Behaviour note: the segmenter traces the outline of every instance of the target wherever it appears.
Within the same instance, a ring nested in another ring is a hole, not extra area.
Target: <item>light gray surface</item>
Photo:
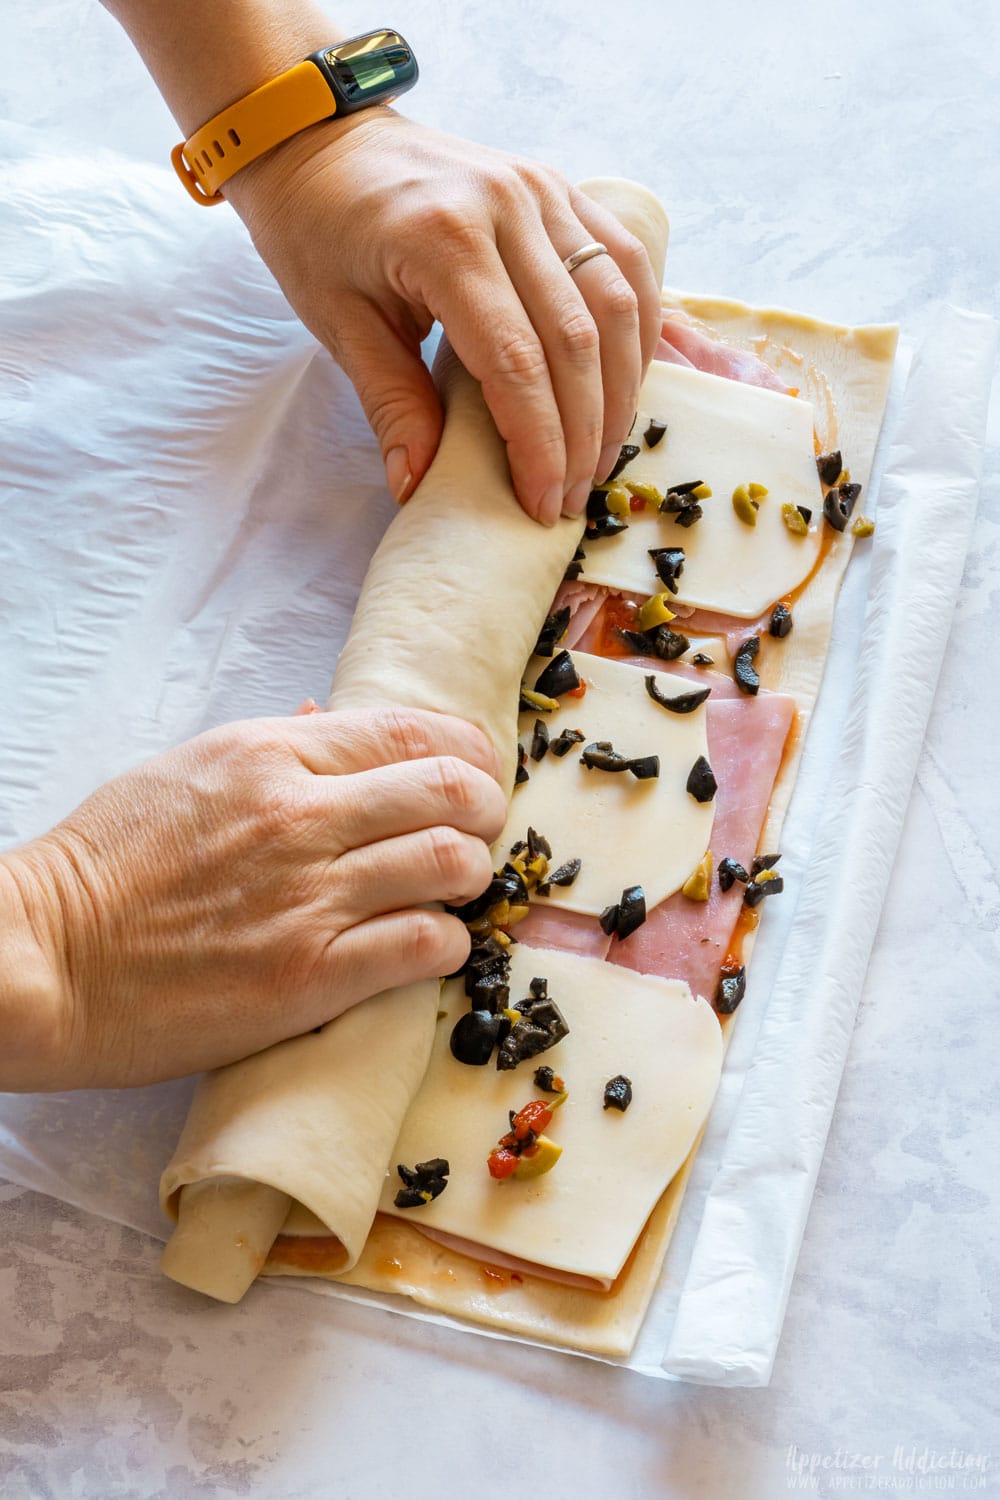
[[[656,1383],[600,1366],[460,1335],[289,1291],[261,1289],[240,1309],[207,1308],[157,1277],[154,1247],[139,1236],[14,1188],[0,1196],[3,1327],[0,1331],[0,1477],[4,1497],[344,1496],[501,1497],[541,1489],[580,1496],[772,1497],[796,1491],[788,1449],[823,1463],[813,1494],[860,1492],[866,1471],[845,1466],[853,1455],[891,1492],[935,1493],[931,1477],[899,1466],[931,1449],[952,1465],[992,1452],[992,1470],[945,1468],[937,1477],[957,1492],[1000,1492],[1000,1425],[996,1419],[998,1094],[991,1044],[1000,938],[999,823],[994,770],[998,696],[993,658],[1000,571],[1000,500],[995,450],[951,643],[806,1240],[772,1388],[730,1393]],[[995,5],[841,4],[815,10],[786,3],[616,6],[438,5],[422,0],[392,12],[424,63],[411,113],[482,140],[546,156],[575,176],[607,171],[644,178],[666,201],[674,227],[667,277],[672,284],[787,304],[846,320],[895,316],[917,338],[932,302],[946,297],[982,311],[999,312],[1000,180],[996,155],[1000,22]],[[89,2],[19,3],[0,88],[0,116],[146,155],[160,155],[176,134],[110,22]],[[350,30],[385,19],[353,1],[336,16]],[[555,56],[564,25],[571,54]]]

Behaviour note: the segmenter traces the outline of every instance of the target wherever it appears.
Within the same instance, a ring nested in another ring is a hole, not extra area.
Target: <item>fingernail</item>
[[[385,467],[388,487],[397,504],[403,505],[409,497],[413,486],[413,480],[410,468],[407,449],[401,445],[390,449],[385,458]]]
[[[561,484],[553,484],[544,494],[538,510],[538,519],[541,524],[552,527],[560,517],[563,506],[563,489]]]
[[[304,716],[322,712],[319,706],[313,698],[309,697],[304,700],[295,711],[293,716]]]
[[[578,518],[583,512],[587,504],[591,487],[590,482],[582,481],[570,488],[563,501],[562,510],[567,517]]]
[[[604,481],[614,465],[620,453],[621,444],[612,443],[605,445],[601,452],[595,473],[595,477],[599,483]]]

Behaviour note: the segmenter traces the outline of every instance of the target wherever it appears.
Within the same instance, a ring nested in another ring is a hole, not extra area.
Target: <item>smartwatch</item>
[[[171,153],[171,161],[184,187],[198,203],[207,206],[222,202],[221,186],[243,167],[310,125],[393,100],[412,87],[419,76],[414,54],[399,32],[383,29],[321,49],[217,114]]]

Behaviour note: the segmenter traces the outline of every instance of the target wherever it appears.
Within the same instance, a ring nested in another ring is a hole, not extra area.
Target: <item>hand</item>
[[[419,482],[436,452],[443,422],[438,398],[419,350],[435,318],[482,391],[507,448],[514,485],[525,511],[547,524],[583,511],[592,482],[608,473],[635,417],[639,386],[660,334],[660,294],[643,247],[615,218],[548,168],[423,128],[390,110],[377,108],[302,133],[238,173],[224,188],[297,313],[349,374],[381,445],[390,490],[401,503]],[[610,250],[568,274],[561,260],[594,239]]]
[[[488,844],[500,834],[507,814],[495,753],[479,730],[457,719],[422,711],[317,713],[303,718],[253,720],[218,728],[147,762],[101,788],[51,833],[3,857],[3,875],[12,877],[57,975],[59,1002],[21,1075],[0,1086],[41,1089],[143,1084],[223,1064],[324,1023],[364,997],[403,983],[452,972],[467,958],[470,938],[458,919],[420,904],[469,900],[487,887],[493,870]]]

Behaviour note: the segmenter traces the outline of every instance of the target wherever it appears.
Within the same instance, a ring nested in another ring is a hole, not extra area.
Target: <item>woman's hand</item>
[[[458,719],[423,711],[318,713],[290,719],[253,720],[218,728],[147,762],[104,786],[51,833],[3,857],[1,896],[13,888],[53,976],[44,1003],[11,1017],[17,1058],[0,1067],[0,1088],[47,1089],[141,1084],[217,1066],[324,1023],[360,999],[401,983],[453,972],[466,958],[470,939],[458,919],[421,903],[467,901],[484,889],[493,873],[489,848],[507,818],[494,751],[480,731]]]
[[[582,512],[593,480],[606,477],[634,420],[640,382],[660,334],[660,296],[645,250],[611,215],[547,167],[428,130],[383,107],[306,130],[242,170],[224,188],[298,315],[338,360],[352,380],[382,448],[390,490],[400,502],[407,498],[433,459],[443,426],[439,399],[418,351],[434,319],[439,320],[458,356],[479,382],[506,447],[515,488],[526,512],[546,523]],[[594,239],[610,250],[567,273],[562,259]]]

